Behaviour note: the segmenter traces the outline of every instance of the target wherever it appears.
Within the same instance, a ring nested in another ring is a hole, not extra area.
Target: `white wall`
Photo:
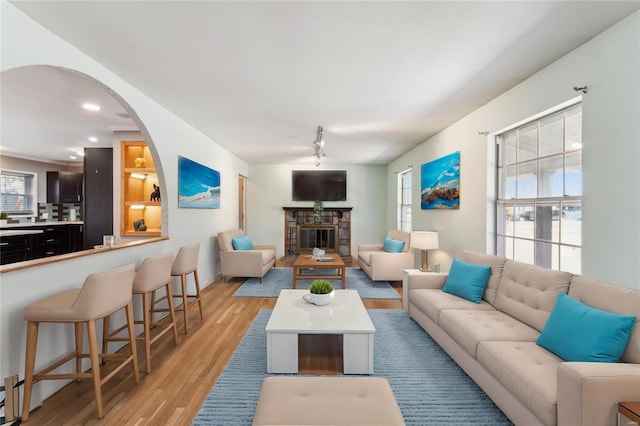
[[[248,180],[247,232],[256,244],[276,244],[277,257],[284,256],[284,214],[283,207],[312,207],[312,202],[292,202],[291,171],[313,168],[296,165],[255,165],[250,167],[250,176]],[[352,207],[351,238],[351,253],[355,256],[358,244],[381,242],[388,231],[386,221],[386,185],[385,178],[386,166],[320,166],[320,170],[347,170],[347,202],[324,202],[324,207]]]
[[[408,163],[414,165],[413,216],[414,229],[438,230],[441,250],[429,255],[431,261],[439,261],[447,271],[451,258],[465,249],[491,252],[494,244],[493,217],[495,190],[495,149],[491,139],[478,134],[484,131],[495,132],[576,97],[573,87],[587,85],[588,93],[583,96],[583,163],[582,274],[593,278],[632,288],[640,288],[640,169],[638,165],[640,153],[640,12],[636,12],[590,41],[457,122],[390,164],[387,183],[395,181],[394,171],[403,170]],[[421,210],[419,199],[420,165],[456,150],[461,150],[460,210]],[[388,206],[396,199],[395,187],[389,185]],[[395,219],[389,214],[387,221],[390,225]]]
[[[22,308],[30,302],[64,289],[78,287],[89,273],[135,262],[138,266],[145,257],[170,251],[175,253],[181,245],[200,241],[199,276],[204,287],[220,274],[216,238],[217,232],[237,226],[237,174],[249,175],[247,164],[159,105],[101,65],[43,28],[6,1],[1,1],[1,71],[29,65],[52,65],[79,71],[101,82],[120,96],[128,104],[128,108],[141,119],[144,127],[141,131],[156,152],[160,161],[156,166],[164,178],[163,207],[167,212],[168,223],[162,229],[170,239],[161,242],[101,253],[33,268],[5,273],[0,276],[0,377],[18,373],[23,377],[26,324],[22,318]],[[178,154],[220,171],[222,184],[221,209],[177,209],[177,158]],[[72,347],[70,330],[62,331],[63,327],[43,327],[37,359],[37,367],[47,365],[61,353]],[[48,381],[35,386],[32,407],[63,385],[63,381]]]

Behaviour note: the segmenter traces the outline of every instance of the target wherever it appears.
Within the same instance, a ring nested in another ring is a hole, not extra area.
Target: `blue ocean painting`
[[[195,208],[220,209],[220,172],[209,168],[184,157],[178,155],[178,208]]]
[[[421,167],[421,209],[459,209],[460,162],[460,151],[457,151],[423,165]]]

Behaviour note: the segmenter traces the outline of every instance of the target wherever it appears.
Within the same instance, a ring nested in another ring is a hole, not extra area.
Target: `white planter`
[[[323,294],[318,294],[310,293],[312,303],[316,305],[320,305],[320,306],[329,304],[334,296],[335,292],[333,290],[331,293]]]

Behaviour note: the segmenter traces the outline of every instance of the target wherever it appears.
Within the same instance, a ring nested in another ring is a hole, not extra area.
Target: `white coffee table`
[[[267,373],[298,373],[298,334],[341,334],[343,338],[343,374],[373,374],[373,344],[375,328],[356,290],[334,290],[335,294],[330,304],[323,306],[317,306],[306,302],[303,297],[309,290],[286,290],[281,291],[266,328],[267,336]]]

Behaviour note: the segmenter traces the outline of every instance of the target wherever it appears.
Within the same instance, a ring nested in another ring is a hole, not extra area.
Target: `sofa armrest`
[[[400,281],[402,278],[402,271],[405,269],[414,267],[415,261],[415,257],[413,253],[403,253],[373,252],[370,256],[370,265],[371,279],[374,281],[381,281],[385,280],[392,281]]]
[[[247,276],[260,276],[263,265],[263,254],[261,251],[251,250],[235,250],[233,251],[220,252],[220,258],[222,275],[227,277],[236,276],[244,277]]]
[[[566,362],[560,364],[557,371],[557,424],[570,426],[577,425],[616,425],[617,403],[623,401],[640,401],[640,364],[620,363],[576,362]]]
[[[273,250],[275,253],[276,247],[275,245],[254,245],[253,249],[256,250]]]
[[[380,244],[362,244],[358,245],[358,252],[374,251],[378,251],[383,252],[382,245]]]
[[[445,272],[422,272],[418,270],[413,270],[409,271],[405,270],[402,283],[403,287],[403,306],[405,311],[408,311],[410,298],[410,291],[418,289],[441,289],[444,285],[449,274]]]

